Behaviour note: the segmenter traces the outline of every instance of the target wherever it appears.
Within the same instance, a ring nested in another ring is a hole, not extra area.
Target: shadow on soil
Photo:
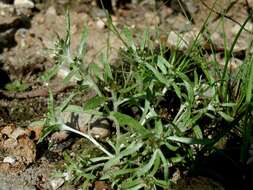
[[[247,166],[243,164],[239,161],[240,159],[240,147],[227,148],[223,150],[219,150],[215,152],[208,156],[199,158],[195,163],[194,170],[193,168],[190,175],[199,175],[207,177],[212,179],[218,182],[223,185],[226,190],[239,190],[237,189],[245,190],[249,190],[253,189],[253,171],[252,164]]]

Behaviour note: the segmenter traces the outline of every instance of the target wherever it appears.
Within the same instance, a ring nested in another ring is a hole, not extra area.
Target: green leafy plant
[[[29,85],[18,80],[15,80],[14,82],[6,84],[5,87],[8,91],[17,91],[21,92],[27,90],[29,87]]]
[[[103,70],[93,64],[83,67],[82,60],[85,54],[87,35],[87,28],[84,29],[80,45],[76,55],[72,56],[70,49],[70,19],[67,15],[67,33],[65,39],[59,38],[55,51],[56,66],[42,77],[47,83],[62,65],[67,66],[69,72],[64,81],[69,81],[73,76],[78,82],[77,92],[73,92],[60,106],[55,107],[52,95],[49,96],[48,113],[44,126],[42,140],[54,130],[68,130],[85,138],[99,150],[96,154],[91,150],[86,150],[75,158],[71,158],[68,154],[64,154],[67,161],[66,168],[73,176],[72,180],[83,180],[83,185],[86,189],[96,180],[104,180],[116,189],[147,189],[168,188],[170,184],[171,170],[178,166],[187,168],[194,159],[200,154],[205,154],[215,150],[215,144],[223,137],[235,130],[239,130],[239,136],[243,138],[242,153],[242,160],[246,160],[245,153],[249,144],[250,130],[252,123],[252,93],[253,71],[252,58],[250,54],[233,84],[229,79],[227,66],[240,32],[236,37],[227,57],[225,67],[220,75],[222,80],[215,80],[216,77],[213,72],[207,69],[208,62],[203,56],[203,49],[194,42],[191,48],[186,52],[166,48],[161,45],[157,46],[150,38],[148,29],[145,31],[139,43],[135,41],[131,32],[128,28],[124,28],[121,33],[113,24],[109,16],[107,25],[111,32],[118,36],[126,46],[119,51],[119,61],[117,65],[111,65],[108,59],[110,51],[100,53]],[[113,136],[101,143],[89,134],[85,134],[64,124],[59,116],[62,111],[82,112],[90,114],[92,117],[109,119],[112,123]],[[81,89],[93,89],[97,94],[81,106],[71,105],[71,100],[76,94],[81,93]],[[227,89],[237,87],[236,91],[230,91]],[[200,33],[206,31],[204,26]],[[244,77],[250,80],[243,81]],[[218,67],[217,63],[212,67]]]

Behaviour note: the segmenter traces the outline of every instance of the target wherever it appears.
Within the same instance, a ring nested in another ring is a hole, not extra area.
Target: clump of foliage
[[[28,89],[29,87],[27,84],[22,82],[18,80],[15,80],[14,82],[6,84],[5,87],[8,91],[24,91]]]
[[[168,49],[160,44],[156,44],[151,40],[149,30],[145,31],[139,41],[135,42],[129,29],[125,27],[121,33],[115,28],[109,16],[107,25],[110,30],[121,39],[124,45],[119,54],[120,59],[117,65],[112,65],[108,62],[109,52],[101,53],[101,61],[103,69],[94,64],[84,66],[82,61],[85,54],[88,32],[87,28],[84,29],[78,50],[76,55],[72,55],[70,51],[70,21],[68,16],[66,39],[59,39],[55,49],[55,56],[57,64],[41,78],[48,83],[51,77],[55,75],[62,66],[67,66],[69,71],[65,81],[75,78],[78,82],[78,91],[73,92],[59,107],[54,107],[52,94],[50,98],[48,116],[45,121],[42,139],[55,130],[68,130],[78,134],[89,140],[100,151],[94,155],[93,151],[86,150],[74,160],[66,154],[67,162],[66,169],[72,173],[72,180],[82,180],[85,189],[96,180],[104,180],[115,189],[147,189],[168,188],[170,184],[171,170],[177,166],[188,167],[189,163],[195,159],[198,154],[206,154],[215,150],[215,144],[223,137],[227,135],[233,130],[237,130],[237,134],[243,139],[241,160],[245,162],[247,158],[247,150],[250,140],[253,112],[252,114],[253,56],[249,53],[238,73],[235,80],[230,81],[228,66],[233,53],[233,49],[242,30],[239,31],[231,48],[226,53],[226,63],[223,71],[215,60],[209,63],[203,55],[204,51],[198,44],[197,38],[187,52],[182,52],[178,50]],[[96,118],[108,118],[112,123],[115,132],[113,136],[104,142],[99,142],[90,135],[83,133],[64,124],[58,114],[63,111],[84,112]],[[84,89],[91,89],[96,92],[96,96],[85,102],[80,106],[70,104],[71,99]],[[209,64],[219,72],[215,73],[208,69]],[[201,33],[206,29],[204,24]]]

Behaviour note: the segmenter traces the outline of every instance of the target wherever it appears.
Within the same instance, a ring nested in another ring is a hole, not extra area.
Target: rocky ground
[[[51,175],[63,166],[62,151],[66,149],[75,150],[82,142],[75,138],[69,138],[69,134],[53,134],[51,138],[57,142],[57,148],[48,150],[46,145],[36,145],[42,126],[31,127],[30,122],[43,117],[47,109],[47,97],[48,92],[38,79],[40,75],[54,64],[51,51],[58,36],[64,36],[66,27],[64,12],[64,6],[70,5],[72,44],[72,50],[77,46],[84,24],[88,26],[89,32],[88,51],[83,64],[98,63],[97,53],[107,46],[109,32],[105,24],[106,16],[103,10],[98,7],[95,2],[91,0],[65,1],[61,0],[53,1],[38,1],[21,0],[13,2],[0,1],[0,134],[0,190],[67,189],[77,189],[69,185],[62,186],[68,176],[58,178]],[[193,39],[199,32],[215,1],[211,0],[201,2],[192,0],[182,2],[183,10],[175,0],[168,6],[162,3],[155,3],[151,0],[145,0],[138,3],[127,4],[120,7],[114,7],[114,13],[112,19],[115,25],[120,29],[127,26],[136,31],[136,40],[146,27],[155,30],[159,25],[160,31],[160,39],[169,47],[176,46],[179,33],[186,41],[179,46],[183,49],[187,48]],[[253,1],[235,0],[236,1],[223,0],[217,2],[213,9],[214,11],[209,20],[209,36],[201,36],[202,43],[209,47],[205,40],[209,37],[218,53],[224,50],[224,30],[230,45],[253,6]],[[235,48],[236,55],[233,59],[231,69],[236,69],[237,65],[242,63],[245,56],[246,50],[252,37],[253,24],[251,20],[246,26]],[[175,189],[223,189],[222,186],[210,179],[201,177],[181,180]],[[117,51],[122,45],[121,41],[114,35],[110,35],[111,61],[116,64],[117,60]],[[14,92],[6,89],[6,84],[14,81],[19,81],[23,84],[26,84],[24,92]],[[55,87],[55,95],[58,102],[67,94],[69,89]],[[95,131],[96,135],[105,136],[111,131]],[[217,56],[222,66],[223,54],[219,53]],[[81,116],[79,123],[85,123],[85,116]],[[227,14],[226,18],[222,18],[222,14]],[[58,78],[62,77],[60,72]]]

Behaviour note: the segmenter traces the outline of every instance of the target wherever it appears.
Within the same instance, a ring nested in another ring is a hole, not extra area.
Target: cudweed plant
[[[202,56],[203,50],[194,43],[188,52],[184,53],[177,50],[169,50],[161,45],[157,46],[150,39],[149,30],[145,31],[140,43],[136,43],[129,28],[124,28],[121,33],[113,24],[109,15],[107,25],[111,32],[118,36],[125,46],[119,52],[120,62],[116,65],[111,65],[108,60],[109,52],[101,54],[102,70],[94,64],[83,66],[82,61],[86,51],[88,30],[84,29],[76,55],[72,55],[70,51],[70,19],[67,15],[67,33],[65,39],[59,38],[55,50],[56,65],[41,78],[47,82],[64,66],[68,68],[68,72],[65,81],[76,78],[78,88],[60,106],[55,107],[52,95],[49,96],[48,115],[44,123],[45,127],[43,131],[42,140],[54,130],[68,130],[85,138],[100,151],[95,156],[92,151],[86,150],[74,159],[65,154],[66,162],[66,169],[72,173],[73,181],[82,179],[84,188],[88,188],[95,180],[106,180],[114,189],[156,189],[160,187],[166,189],[170,186],[171,168],[178,166],[188,167],[190,162],[194,160],[199,153],[203,154],[214,150],[214,146],[222,137],[227,135],[233,129],[238,128],[245,143],[242,149],[242,160],[246,159],[245,154],[249,141],[250,127],[252,123],[252,105],[252,92],[253,70],[252,58],[250,54],[238,77],[238,82],[233,83],[231,88],[238,86],[236,94],[229,94],[230,82],[226,76],[228,71],[225,67],[221,74],[222,78],[221,83],[214,80],[214,74],[210,71],[204,65],[209,63]],[[84,112],[96,117],[107,118],[113,122],[115,133],[111,138],[102,143],[90,136],[70,127],[63,123],[59,113],[65,111]],[[71,105],[71,101],[78,93],[82,93],[81,89],[93,89],[97,94],[81,106]],[[201,31],[205,31],[205,23]],[[221,131],[217,135],[214,130]],[[232,45],[229,56],[234,48]],[[243,81],[244,77],[250,80]],[[230,126],[224,129],[224,125]],[[227,61],[232,57],[228,56]]]

